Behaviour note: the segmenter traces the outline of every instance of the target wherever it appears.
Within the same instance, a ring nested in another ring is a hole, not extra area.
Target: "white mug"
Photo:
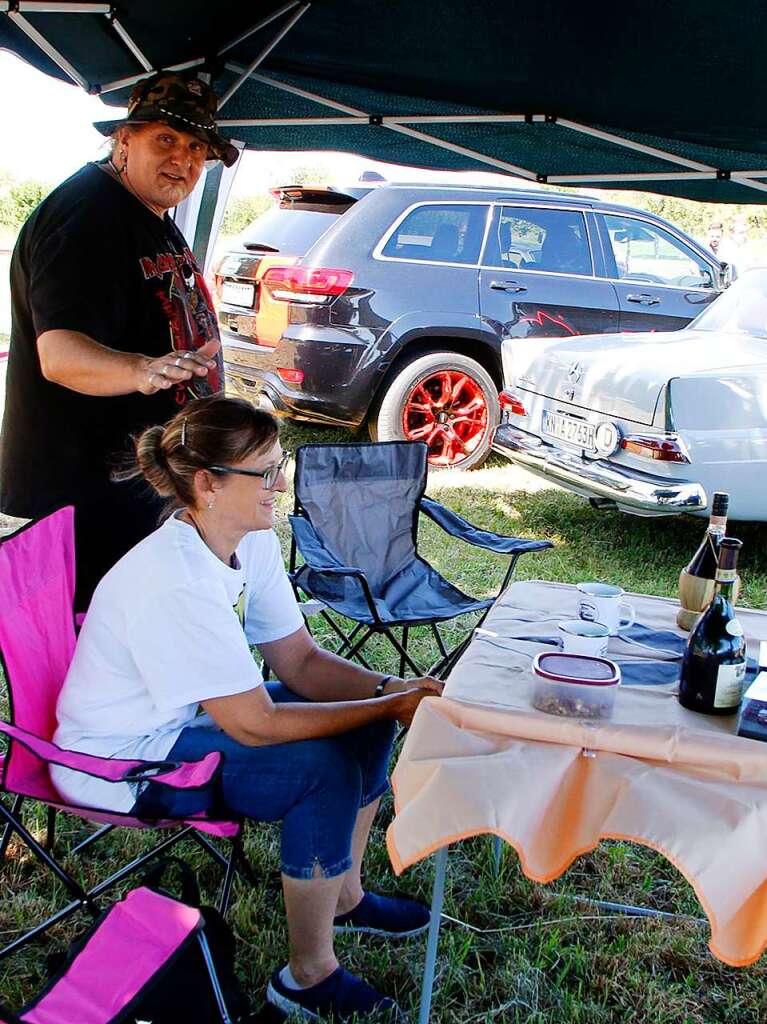
[[[604,657],[607,651],[609,632],[608,628],[601,623],[576,619],[558,622],[558,627],[560,642],[563,652],[568,653],[600,657]]]
[[[599,582],[587,582],[576,585],[579,592],[579,617],[585,621],[601,623],[608,628],[610,635],[617,635],[620,629],[625,628],[633,624],[635,620],[635,613],[633,607],[622,600],[625,594],[622,588]]]

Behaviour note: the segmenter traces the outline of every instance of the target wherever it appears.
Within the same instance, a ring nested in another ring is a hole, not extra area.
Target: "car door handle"
[[[492,289],[518,293],[527,291],[527,287],[519,284],[515,281],[493,281],[489,284]]]
[[[660,299],[657,297],[648,293],[643,293],[639,294],[627,294],[626,299],[631,302],[647,305],[654,305],[659,303]]]

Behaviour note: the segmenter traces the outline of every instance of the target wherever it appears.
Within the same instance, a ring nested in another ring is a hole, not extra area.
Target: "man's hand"
[[[145,395],[150,395],[193,377],[204,377],[216,365],[213,357],[221,347],[219,341],[210,341],[195,351],[172,351],[164,356],[153,358],[139,355],[136,376],[136,390]]]
[[[112,350],[82,333],[61,328],[42,333],[36,340],[42,375],[48,380],[82,394],[105,397],[135,393],[152,394],[195,376],[205,376],[215,364],[212,359],[221,346],[218,341],[208,342],[195,352],[173,351],[160,358],[152,358],[141,354]]]

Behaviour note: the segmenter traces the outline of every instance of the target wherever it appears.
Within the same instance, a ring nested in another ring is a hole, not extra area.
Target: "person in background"
[[[0,510],[11,516],[35,519],[69,503],[75,506],[77,610],[84,611],[99,579],[127,550],[156,527],[160,505],[148,487],[111,481],[111,472],[127,451],[130,435],[167,420],[193,397],[219,391],[222,385],[220,345],[215,314],[195,258],[168,213],[191,193],[208,158],[234,164],[238,151],[217,133],[214,116],[218,100],[208,85],[192,76],[160,72],[140,81],[131,95],[126,118],[95,125],[113,141],[108,159],[86,165],[58,187],[35,209],[20,233],[11,261],[12,328],[0,449]]]
[[[722,221],[713,221],[709,226],[707,244],[718,260],[735,268],[738,257],[738,250],[736,244],[726,231]]]
[[[390,1019],[401,1019],[397,1004],[342,968],[332,947],[334,930],[403,938],[423,932],[430,920],[429,909],[416,901],[367,893],[361,883],[361,862],[380,797],[388,789],[387,772],[396,721],[408,725],[422,698],[441,694],[442,683],[428,677],[408,681],[364,668],[317,647],[306,628],[284,568],[279,542],[273,530],[276,500],[287,488],[276,420],[243,400],[213,395],[179,412],[167,425],[148,428],[137,441],[138,472],[175,510],[160,527],[126,554],[105,576],[95,591],[57,707],[56,744],[101,755],[152,760],[192,761],[216,750],[224,754],[220,783],[225,812],[261,821],[281,821],[282,878],[290,947],[290,962],[272,975],[266,998],[288,1014],[347,1022],[388,1009]],[[210,794],[175,792],[150,782],[139,793],[128,783],[115,784],[57,767],[51,778],[68,801],[153,818],[182,817],[210,810]],[[255,644],[279,683],[265,683],[248,645]]]

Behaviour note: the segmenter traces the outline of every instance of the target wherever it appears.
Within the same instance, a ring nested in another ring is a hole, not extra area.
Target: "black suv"
[[[725,285],[726,269],[710,252],[666,222],[650,214],[572,194],[477,187],[387,184],[346,189],[295,186],[275,189],[276,204],[249,227],[215,273],[218,307],[229,390],[270,403],[276,412],[299,420],[357,428],[366,422],[374,439],[426,439],[432,466],[476,467],[485,459],[499,415],[502,339],[677,329],[687,324]]]

